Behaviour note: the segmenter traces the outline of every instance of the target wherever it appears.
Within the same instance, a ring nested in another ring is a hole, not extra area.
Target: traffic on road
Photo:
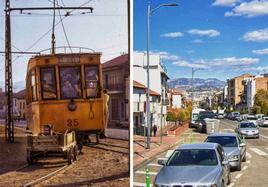
[[[150,186],[163,187],[198,187],[241,186],[268,186],[268,180],[264,173],[268,168],[267,160],[268,158],[268,128],[262,127],[244,118],[242,121],[241,115],[236,114],[236,118],[222,119],[217,119],[216,115],[213,117],[216,123],[203,123],[206,128],[202,127],[202,131],[199,131],[198,118],[192,121],[191,128],[180,137],[184,139],[191,136],[192,142],[181,142],[170,149],[158,155],[149,162],[138,168],[134,168],[134,186],[144,186],[148,185],[148,179],[146,180],[146,175],[150,177]],[[258,123],[265,118],[261,119],[257,119]],[[208,113],[202,111],[203,114],[208,115]],[[210,132],[206,129],[207,127]]]

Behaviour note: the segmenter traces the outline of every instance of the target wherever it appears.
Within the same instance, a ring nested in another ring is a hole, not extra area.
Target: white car
[[[268,127],[268,117],[263,117],[259,122],[259,126],[266,127]]]
[[[258,118],[254,115],[248,115],[246,118],[247,121],[250,122],[254,123],[257,127],[258,123]]]

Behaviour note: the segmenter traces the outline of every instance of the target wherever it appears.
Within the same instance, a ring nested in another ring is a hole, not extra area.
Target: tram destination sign
[[[80,62],[80,57],[78,56],[60,56],[62,57],[58,57],[58,63],[61,64],[68,65],[79,64]]]

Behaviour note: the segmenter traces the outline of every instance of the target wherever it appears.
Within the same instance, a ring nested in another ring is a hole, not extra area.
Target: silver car
[[[244,136],[246,138],[259,138],[259,128],[252,122],[246,121],[244,121],[239,123],[237,128],[235,130],[238,134],[239,135],[242,137]]]
[[[227,153],[229,163],[232,169],[233,168],[234,168],[239,171],[241,170],[242,161],[246,161],[246,144],[240,139],[236,133],[216,133],[209,135],[205,141],[206,142],[211,142],[220,144],[223,148],[226,155]]]
[[[219,187],[228,185],[231,181],[230,167],[228,161],[224,155],[224,150],[219,144],[215,143],[198,143],[194,144],[184,144],[177,148],[169,158],[167,161],[163,160],[158,160],[159,164],[163,165],[162,169],[160,170],[155,179],[154,184],[155,187],[178,187],[176,186],[185,187],[195,187],[200,186]]]
[[[268,127],[268,117],[264,117],[260,120],[259,121],[258,125],[262,127]]]

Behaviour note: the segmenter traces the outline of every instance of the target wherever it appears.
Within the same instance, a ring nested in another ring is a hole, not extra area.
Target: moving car
[[[237,128],[235,130],[239,136],[240,135],[241,137],[245,136],[247,138],[259,138],[259,130],[257,126],[257,124],[256,126],[253,122],[245,121],[244,121],[239,123]]]
[[[224,119],[224,109],[223,111],[222,109],[218,111],[217,118],[220,119]]]
[[[258,117],[254,115],[247,115],[246,120],[247,118],[247,121],[254,123],[257,127],[258,123]]]
[[[206,132],[206,123],[205,119],[215,119],[215,113],[214,113],[211,111],[202,111],[204,112],[200,112],[198,119],[196,121],[196,129],[200,132]]]
[[[159,164],[164,165],[156,176],[154,183],[155,187],[178,186],[205,186],[216,187],[227,186],[231,181],[230,167],[227,159],[224,155],[223,148],[219,144],[213,143],[198,143],[194,144],[184,144],[177,148],[169,158],[167,161],[163,160],[158,160]]]
[[[199,114],[201,111],[205,111],[205,109],[197,108],[196,108],[192,110],[191,119],[190,125],[189,126],[190,128],[195,127],[196,121],[198,118]]]
[[[241,170],[242,161],[246,161],[246,144],[240,139],[236,133],[216,133],[208,136],[205,142],[211,142],[220,144],[223,148],[226,155],[227,153],[228,160],[231,167],[232,168],[234,168],[239,171]]]
[[[259,121],[258,125],[264,127],[268,127],[268,117],[264,117],[260,120]]]

